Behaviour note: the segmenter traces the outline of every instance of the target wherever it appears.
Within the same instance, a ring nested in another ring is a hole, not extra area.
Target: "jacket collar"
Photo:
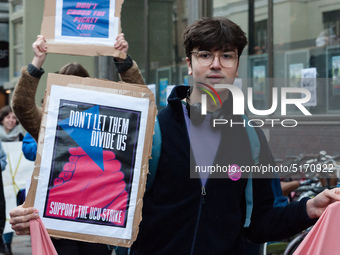
[[[183,112],[182,99],[186,98],[187,92],[190,87],[188,86],[183,85],[179,85],[174,88],[170,94],[168,100],[168,107],[170,107],[177,121],[185,121]]]

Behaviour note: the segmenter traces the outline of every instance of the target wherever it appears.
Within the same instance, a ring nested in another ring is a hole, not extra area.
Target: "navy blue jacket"
[[[132,245],[131,254],[184,254],[245,254],[245,236],[256,242],[275,240],[293,235],[311,225],[314,221],[310,220],[306,212],[306,200],[283,207],[273,208],[274,199],[271,186],[271,179],[253,179],[253,187],[254,205],[251,224],[249,228],[244,229],[245,213],[245,189],[247,178],[242,178],[237,181],[233,181],[228,178],[216,179],[208,179],[206,186],[206,196],[201,195],[201,183],[199,178],[190,178],[190,171],[195,165],[195,160],[191,149],[182,107],[181,99],[185,97],[188,87],[178,86],[172,92],[169,98],[167,107],[160,112],[158,116],[162,135],[162,149],[158,168],[152,188],[144,195],[143,203],[142,220],[136,242]],[[244,128],[240,127],[223,129],[220,143],[214,164],[224,165],[235,164],[242,166],[253,165],[248,137]],[[261,131],[257,130],[261,145],[260,164],[274,164],[272,156],[265,138]]]

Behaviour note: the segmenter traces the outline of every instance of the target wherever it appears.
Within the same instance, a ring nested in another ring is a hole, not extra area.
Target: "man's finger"
[[[13,217],[12,219],[12,217],[10,218],[9,222],[12,226],[13,230],[14,229],[13,227],[17,225],[24,224],[28,224],[29,227],[29,220],[36,219],[40,216],[36,213],[32,213],[30,214],[26,214],[28,215]]]
[[[22,235],[26,235],[30,233],[30,223],[28,222],[24,222],[26,223],[21,223],[13,225],[12,224],[12,229],[17,233],[15,234]]]
[[[30,230],[28,227],[28,230],[19,231],[15,231],[16,234],[19,235],[30,235]]]
[[[21,206],[19,206],[13,209],[9,212],[11,218],[12,217],[23,216],[37,212],[37,211],[38,210],[33,207],[24,208]]]

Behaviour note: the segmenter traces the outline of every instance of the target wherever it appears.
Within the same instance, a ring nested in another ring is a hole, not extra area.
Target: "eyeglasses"
[[[196,54],[196,57],[199,64],[205,66],[210,66],[212,63],[216,55],[209,51],[192,51],[190,52]],[[232,67],[236,62],[238,57],[238,55],[233,52],[225,52],[218,54],[218,55],[221,66],[228,68]]]

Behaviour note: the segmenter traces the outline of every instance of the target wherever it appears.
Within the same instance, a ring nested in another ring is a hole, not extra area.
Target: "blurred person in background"
[[[0,113],[0,140],[3,142],[9,142],[22,141],[23,138],[22,129],[12,109],[12,108],[8,105],[1,108]],[[11,245],[13,236],[13,232],[9,232],[11,233],[7,233],[3,234],[3,241],[5,248],[5,254],[12,254],[11,249]]]
[[[21,126],[20,127],[19,122],[17,119],[11,107],[7,105],[0,109],[0,138],[2,142],[22,141],[23,137]]]
[[[4,192],[2,178],[2,173],[1,173],[5,168],[7,163],[6,158],[6,154],[3,149],[1,142],[0,143],[0,168],[1,166],[0,175],[0,238],[0,254],[8,254],[7,250],[3,242],[2,236],[5,225],[6,219],[5,214],[6,216],[6,210]]]
[[[36,157],[37,149],[37,144],[33,137],[32,137],[30,133],[26,132],[26,133],[22,141],[22,151],[25,158],[30,161],[35,161]],[[20,205],[24,203],[26,196],[26,190],[24,189],[20,189],[17,196],[17,205]],[[41,105],[43,108],[43,98],[41,101]]]

